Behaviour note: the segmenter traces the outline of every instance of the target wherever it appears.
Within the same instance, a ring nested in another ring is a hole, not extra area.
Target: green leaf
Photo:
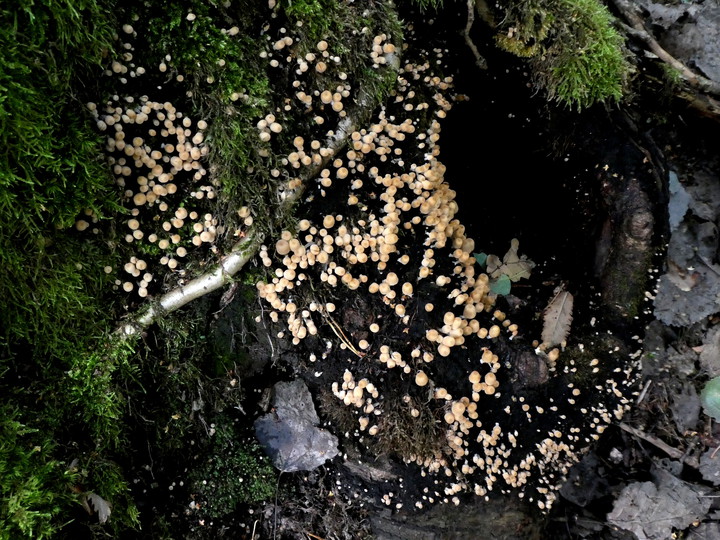
[[[716,421],[720,421],[720,377],[715,377],[707,382],[701,393],[701,401],[707,415],[715,419]]]
[[[506,275],[504,274],[499,276],[496,280],[490,282],[489,288],[492,293],[497,295],[504,296],[509,294],[511,289],[511,279]]]
[[[488,255],[485,253],[474,253],[474,256],[477,262],[482,266],[486,263]]]

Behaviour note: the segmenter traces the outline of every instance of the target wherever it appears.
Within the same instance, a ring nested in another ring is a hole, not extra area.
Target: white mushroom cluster
[[[393,61],[396,57],[396,46],[387,40],[387,34],[381,34],[374,37],[372,50],[370,54],[371,60],[374,68],[377,68],[381,65],[388,63],[393,63]]]
[[[486,497],[491,491],[514,492],[548,510],[568,469],[605,427],[625,410],[631,377],[622,372],[592,392],[581,392],[574,378],[579,371],[598,376],[598,359],[563,362],[556,350],[549,368],[555,378],[553,393],[512,393],[511,372],[496,350],[495,340],[512,341],[521,331],[497,306],[487,275],[479,271],[473,253],[476,247],[457,218],[456,195],[445,180],[446,167],[439,161],[441,121],[452,106],[446,94],[453,81],[429,74],[429,64],[408,64],[401,70],[395,102],[379,113],[375,121],[351,134],[348,148],[318,173],[316,189],[310,190],[295,231],[284,230],[275,244],[261,247],[260,258],[273,277],[256,285],[260,296],[269,304],[271,320],[289,330],[294,344],[320,344],[330,339],[335,345],[312,357],[324,365],[332,395],[355,416],[357,436],[368,444],[390,431],[389,393],[402,394],[409,420],[426,417],[420,408],[432,410],[443,437],[440,452],[400,455],[405,461],[418,463],[423,474],[444,486],[421,494],[416,505],[432,502],[458,503],[462,492]],[[321,148],[314,140],[309,154],[304,140],[297,140],[288,161],[293,169],[314,163]],[[333,100],[329,93],[298,93],[297,97],[306,107],[327,107]],[[364,308],[365,326],[346,322],[345,315]],[[375,39],[371,58],[379,64],[386,47],[382,39]],[[447,378],[463,370],[464,377]]]
[[[118,187],[124,190],[124,199],[129,211],[129,218],[124,222],[126,243],[156,246],[160,253],[150,261],[133,256],[124,267],[124,282],[120,276],[116,283],[126,292],[134,291],[141,297],[147,296],[149,287],[156,279],[153,273],[144,271],[148,264],[161,265],[172,271],[181,269],[181,262],[192,248],[203,246],[214,247],[217,236],[223,232],[216,216],[203,210],[202,201],[216,198],[218,190],[205,165],[209,149],[205,140],[208,121],[193,119],[176,108],[172,103],[153,99],[147,95],[121,95],[117,93],[102,104],[88,103],[87,108],[94,117],[98,130],[106,134],[106,154]],[[127,24],[122,27],[128,41],[122,44],[123,54],[106,73],[121,85],[127,85],[129,79],[149,78],[150,72],[135,62],[133,45],[128,38],[136,35],[133,27]],[[156,69],[163,74],[172,62],[168,54]],[[87,221],[82,219],[75,224],[79,231],[88,228]],[[144,248],[143,252],[153,252],[153,248]]]

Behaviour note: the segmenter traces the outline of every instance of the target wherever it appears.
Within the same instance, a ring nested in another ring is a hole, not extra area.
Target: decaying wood
[[[648,277],[648,270],[651,266],[654,249],[653,241],[655,225],[652,203],[638,178],[631,177],[624,182],[617,182],[615,186],[607,182],[604,187],[610,203],[608,216],[604,233],[608,248],[602,264],[601,277],[603,303],[612,321],[625,321],[638,315],[647,285]]]
[[[476,501],[458,506],[447,504],[434,506],[426,512],[422,513],[416,511],[384,512],[374,512],[369,516],[375,540],[438,540],[442,538],[451,538],[455,540],[500,539],[514,539],[537,540],[544,538],[542,517],[536,512],[530,511],[529,507],[517,497],[498,494],[487,501],[480,498]]]

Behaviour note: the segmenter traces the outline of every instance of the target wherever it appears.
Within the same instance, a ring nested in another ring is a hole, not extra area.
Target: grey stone
[[[297,380],[290,382],[279,382],[273,388],[272,408],[271,412],[255,420],[256,437],[276,467],[283,472],[305,471],[313,470],[338,454],[338,439],[329,432],[318,427],[319,421],[309,390],[303,381]]]

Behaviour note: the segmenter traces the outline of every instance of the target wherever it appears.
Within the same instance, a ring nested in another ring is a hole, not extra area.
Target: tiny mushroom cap
[[[427,375],[424,371],[418,371],[415,378],[415,381],[417,385],[422,387],[428,384],[429,379]]]
[[[284,239],[281,239],[277,241],[276,246],[276,251],[279,255],[283,256],[288,254],[290,250],[290,246],[288,241]]]
[[[324,217],[323,222],[323,226],[326,228],[330,228],[334,226],[335,224],[335,218],[333,215],[329,214]]]
[[[456,418],[460,417],[465,412],[466,408],[465,404],[459,401],[457,401],[453,403],[452,408],[452,412]]]

